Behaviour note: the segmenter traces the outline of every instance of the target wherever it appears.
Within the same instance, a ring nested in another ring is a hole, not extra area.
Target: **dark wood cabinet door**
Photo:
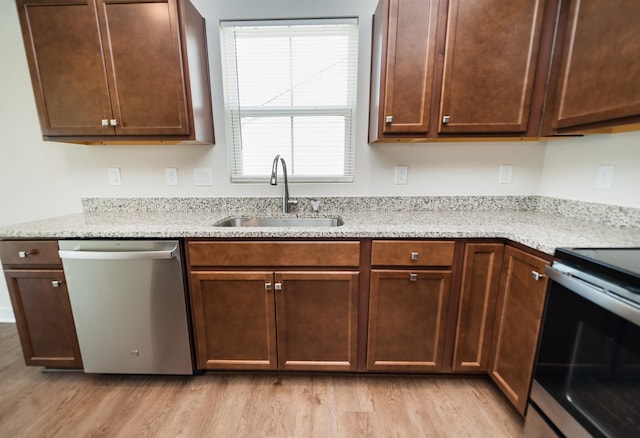
[[[545,4],[545,0],[523,1],[483,0],[466,1],[450,0],[449,7],[439,125],[439,133],[523,133],[527,131],[537,66]]]
[[[444,371],[443,359],[446,336],[446,326],[450,293],[451,271],[372,270],[369,311],[369,325],[367,359],[367,369],[374,371]]]
[[[18,332],[26,364],[54,368],[82,368],[82,362],[64,275],[62,270],[5,270],[5,275],[16,320]]]
[[[278,360],[280,369],[289,370],[355,371],[357,364],[358,316],[358,272],[342,271],[330,272],[277,272],[275,276],[277,314],[278,346]]]
[[[67,135],[115,135],[114,129],[102,127],[102,120],[112,119],[112,114],[105,66],[102,53],[96,10],[93,0],[64,0],[53,2],[45,0],[17,0],[18,11],[42,133],[46,135],[58,136]]]
[[[635,116],[638,123],[640,118],[640,4],[637,0],[621,0],[614,2],[603,0],[584,1],[574,0],[563,3],[570,7],[562,13],[554,69],[559,65],[559,71],[553,77],[556,84],[552,125],[552,130],[609,121],[614,126],[619,119]]]
[[[512,247],[506,247],[503,260],[501,284],[496,311],[496,316],[489,370],[490,376],[506,396],[522,415],[525,411],[531,382],[537,344],[545,300],[547,281],[546,277],[536,278],[533,272],[543,274],[548,261]]]
[[[198,369],[276,369],[277,363],[275,309],[272,272],[240,272],[194,271],[190,276],[192,315],[196,347],[196,360]]]
[[[372,108],[370,117],[375,119],[372,124],[378,129],[370,134],[370,140],[381,138],[388,134],[413,134],[425,136],[429,129],[429,118],[434,75],[436,30],[438,6],[438,0],[385,0],[381,1],[374,20],[374,55],[372,85]]]
[[[159,0],[151,2],[142,0],[98,0],[97,4],[109,81],[114,117],[117,122],[116,131],[118,135],[189,135],[187,99],[180,41],[180,33],[176,0]]]
[[[453,372],[486,372],[489,358],[495,313],[495,308],[500,282],[500,274],[504,248],[504,244],[478,243],[466,244],[457,316],[456,336],[454,345]]]

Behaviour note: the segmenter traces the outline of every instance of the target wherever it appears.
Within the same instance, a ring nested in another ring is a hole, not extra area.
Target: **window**
[[[258,22],[221,22],[221,32],[225,109],[232,181],[263,181],[270,175],[273,158],[279,153],[286,160],[290,179],[294,181],[353,181],[354,161],[356,86],[357,70],[357,19],[340,19],[336,20],[285,20]]]

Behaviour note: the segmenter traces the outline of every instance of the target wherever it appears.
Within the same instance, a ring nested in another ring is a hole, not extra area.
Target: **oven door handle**
[[[640,325],[640,308],[624,300],[625,299],[615,292],[621,290],[620,294],[624,293],[623,289],[619,286],[601,279],[596,278],[577,270],[561,265],[561,271],[553,267],[555,266],[546,266],[545,271],[550,280],[549,288],[553,287],[553,282],[557,283],[593,303],[603,308],[608,310],[634,324]],[[586,278],[582,279],[575,276],[574,273]],[[590,282],[591,278],[598,283],[596,284]]]

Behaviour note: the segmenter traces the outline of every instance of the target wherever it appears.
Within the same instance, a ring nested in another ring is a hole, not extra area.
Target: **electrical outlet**
[[[165,174],[166,184],[169,186],[175,186],[179,185],[178,178],[178,169],[174,167],[168,167],[170,168],[165,168]]]
[[[194,180],[196,186],[212,186],[212,173],[211,168],[205,167],[207,168],[194,168]]]
[[[394,184],[399,185],[406,185],[408,182],[408,169],[409,169],[407,165],[398,165],[395,167],[395,171]]]
[[[510,164],[505,164],[500,166],[498,182],[501,184],[508,184],[512,183],[513,173],[513,168],[514,166]]]
[[[115,167],[111,168],[107,169],[108,176],[108,180],[110,185],[118,186],[122,184],[121,179],[120,169]]]
[[[611,189],[614,175],[615,166],[611,165],[602,165],[598,167],[597,176],[595,186],[598,189],[603,189],[607,190]]]

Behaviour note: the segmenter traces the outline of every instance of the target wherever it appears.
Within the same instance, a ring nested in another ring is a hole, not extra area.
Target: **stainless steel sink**
[[[234,217],[216,223],[215,226],[222,227],[333,227],[342,226],[344,223],[340,217],[303,217],[281,218],[260,218]]]

